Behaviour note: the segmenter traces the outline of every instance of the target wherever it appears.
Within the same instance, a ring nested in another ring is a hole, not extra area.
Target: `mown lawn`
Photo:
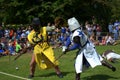
[[[12,75],[16,76],[15,75],[23,78],[27,78],[29,74],[29,65],[31,58],[31,54],[33,53],[27,53],[23,55],[20,58],[15,61],[12,60],[16,57],[14,56],[10,56],[10,59],[9,56],[0,57],[0,80],[25,80],[23,79],[18,78],[11,76]],[[60,64],[59,66],[64,76],[64,78],[60,79],[56,76],[54,69],[42,70],[38,69],[38,67],[36,68],[35,77],[34,76],[33,80],[74,80],[75,75],[74,64],[74,58],[76,54],[75,52],[77,51],[72,51],[63,56],[59,59]],[[117,68],[117,71],[116,72],[112,72],[111,70],[107,68],[102,66],[98,66],[93,69],[90,68],[83,73],[82,74],[81,76],[82,80],[120,80],[120,61],[118,60],[115,64],[111,63],[112,64]],[[102,54],[102,52],[108,49],[112,49],[116,51],[116,52],[120,54],[120,45],[115,45],[117,46],[97,46],[96,48],[98,53],[101,54]],[[57,57],[61,54],[61,50],[60,48],[58,49],[54,49],[55,53],[56,58]],[[19,68],[19,70],[16,70],[15,67],[18,66]],[[9,74],[10,74],[10,75],[6,75]],[[3,74],[4,73],[6,74]]]

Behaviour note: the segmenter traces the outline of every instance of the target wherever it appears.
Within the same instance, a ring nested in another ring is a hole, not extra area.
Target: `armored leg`
[[[102,65],[107,67],[113,71],[116,71],[116,68],[107,62],[106,61],[102,61]]]
[[[76,75],[75,80],[80,80],[80,73],[77,74],[76,72]]]

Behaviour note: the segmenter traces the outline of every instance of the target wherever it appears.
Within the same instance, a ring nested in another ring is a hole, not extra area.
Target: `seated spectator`
[[[99,45],[106,45],[106,39],[104,35],[102,38],[101,44],[100,42]]]
[[[96,35],[92,34],[89,39],[90,39],[91,43],[92,41],[94,45],[99,45],[99,41],[97,40],[95,40],[95,36]]]
[[[9,40],[8,45],[8,49],[10,53],[10,55],[15,55],[15,48],[13,44],[13,41]]]
[[[115,40],[113,39],[111,34],[109,32],[106,37],[106,45],[113,45],[115,42]]]
[[[15,48],[15,52],[18,53],[21,51],[22,48],[19,40],[18,42],[17,40]]]
[[[114,40],[111,34],[109,33],[105,36],[106,44],[107,45],[115,45],[120,44],[120,40]]]
[[[4,52],[2,44],[0,44],[0,56],[2,56]]]
[[[5,49],[4,42],[3,44],[0,38],[0,56],[5,56],[9,54],[8,50]]]
[[[114,40],[118,40],[119,35],[118,32],[118,27],[116,26],[113,27],[113,33],[112,31]]]
[[[116,40],[113,45],[115,45],[120,44],[120,40]]]
[[[120,54],[118,54],[112,50],[107,50],[103,52],[102,57],[113,63],[114,63],[116,59],[120,59]]]

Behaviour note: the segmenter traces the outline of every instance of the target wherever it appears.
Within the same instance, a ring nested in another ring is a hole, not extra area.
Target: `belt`
[[[82,46],[81,45],[82,48],[86,46],[87,43],[89,43],[88,39],[85,44]]]

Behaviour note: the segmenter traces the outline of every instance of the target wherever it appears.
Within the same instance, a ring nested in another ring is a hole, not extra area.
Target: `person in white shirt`
[[[102,57],[109,61],[113,63],[115,63],[115,60],[120,59],[120,54],[117,53],[113,50],[107,50],[103,52]]]

